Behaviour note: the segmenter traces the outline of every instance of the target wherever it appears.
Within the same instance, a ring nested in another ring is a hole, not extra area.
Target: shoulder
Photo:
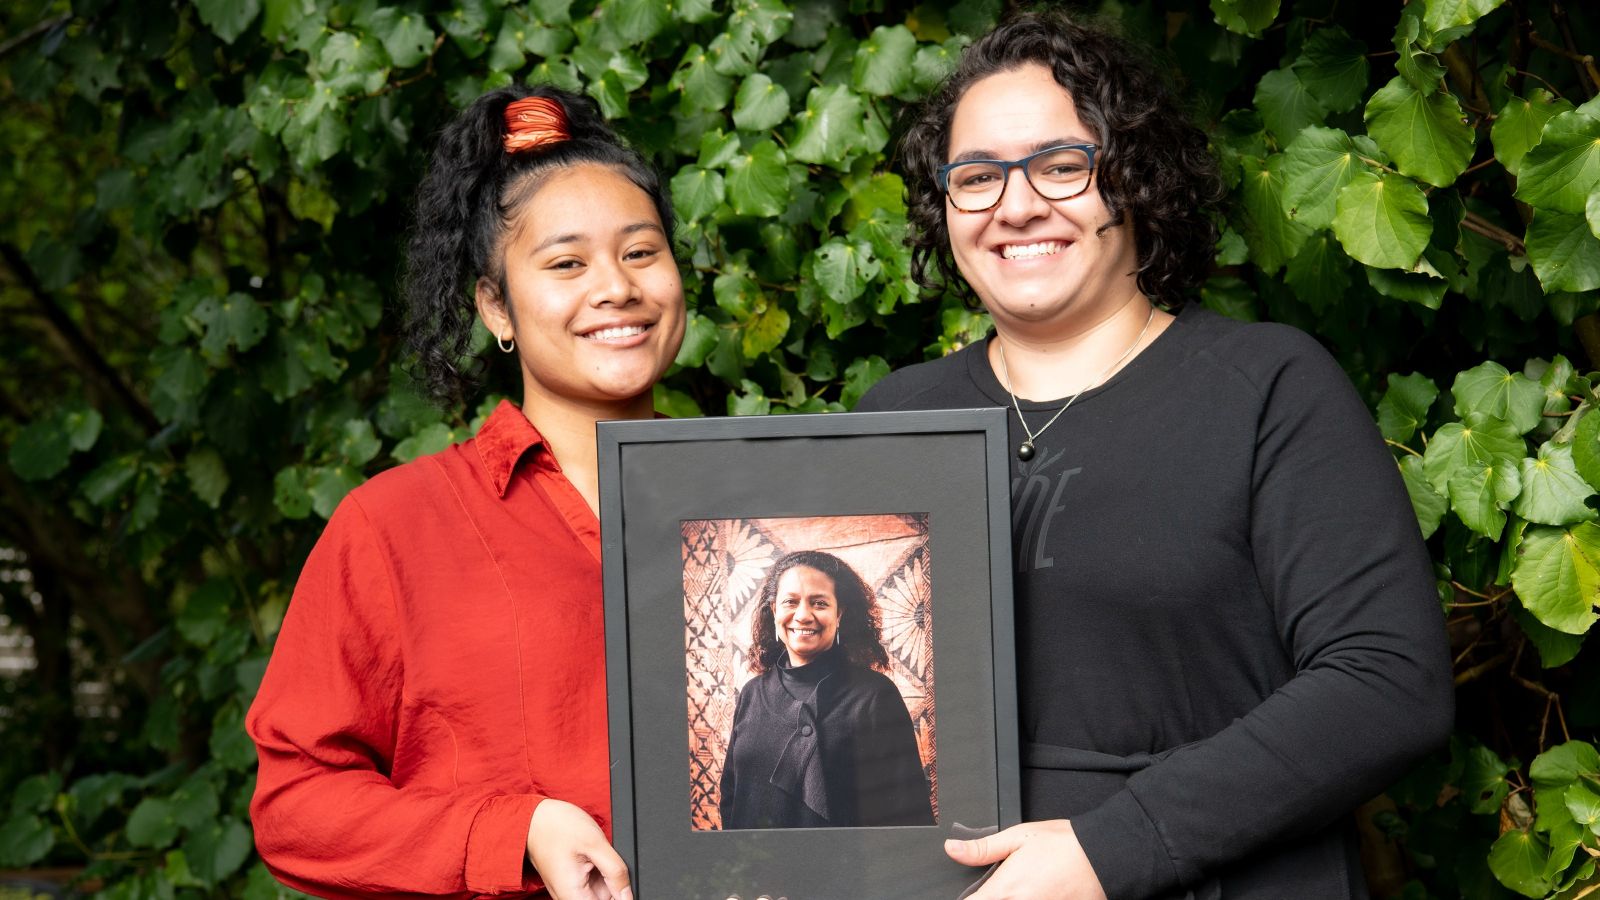
[[[419,517],[425,517],[430,507],[439,502],[458,503],[464,493],[490,490],[474,445],[477,438],[470,438],[436,453],[422,456],[378,473],[352,490],[343,503],[358,505],[376,524],[393,521],[397,524],[415,523]]]
[[[980,341],[941,358],[905,367],[890,373],[874,385],[862,398],[855,411],[880,411],[933,408],[944,405],[949,393],[972,384],[969,374],[970,354],[981,353],[987,342]]]
[[[1353,393],[1352,383],[1329,352],[1311,335],[1288,324],[1265,322],[1247,323],[1231,319],[1197,305],[1184,311],[1172,327],[1179,329],[1173,336],[1181,343],[1185,356],[1201,367],[1212,367],[1225,376],[1241,381],[1263,398],[1284,388],[1311,391],[1332,390]]]

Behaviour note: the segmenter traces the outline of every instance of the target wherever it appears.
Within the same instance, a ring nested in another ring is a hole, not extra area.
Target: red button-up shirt
[[[598,521],[521,411],[502,402],[473,439],[379,475],[352,492],[338,507],[303,569],[247,727],[260,752],[258,781],[251,810],[259,852],[274,875],[293,888],[326,897],[544,895],[524,855],[533,808],[547,795],[585,808],[610,833],[603,619]]]

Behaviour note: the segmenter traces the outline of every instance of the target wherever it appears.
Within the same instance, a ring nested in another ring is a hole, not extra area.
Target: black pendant
[[[1028,440],[1021,444],[1017,450],[1017,456],[1020,460],[1025,462],[1031,460],[1035,454],[1035,449],[1032,440]]]

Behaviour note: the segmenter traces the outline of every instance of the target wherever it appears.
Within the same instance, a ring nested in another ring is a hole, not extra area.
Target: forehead
[[[780,590],[832,590],[834,580],[827,574],[811,566],[800,564],[785,570],[779,580]]]
[[[580,163],[553,170],[532,184],[516,211],[518,230],[526,237],[538,240],[546,233],[561,232],[600,235],[641,220],[659,223],[659,217],[651,197],[615,167],[593,163]]]
[[[1043,65],[1028,64],[987,76],[973,83],[958,101],[952,117],[947,159],[976,150],[989,151],[1008,159],[1025,155],[1042,142],[1095,142],[1096,137],[1080,119],[1072,97]]]

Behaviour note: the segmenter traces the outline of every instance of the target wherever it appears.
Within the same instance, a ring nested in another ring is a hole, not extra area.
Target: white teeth
[[[585,337],[597,340],[615,340],[642,334],[646,330],[645,326],[639,325],[625,326],[604,328],[586,334]]]
[[[1052,255],[1062,249],[1062,243],[1053,241],[1048,241],[1022,245],[1007,245],[1002,247],[1001,254],[1007,259],[1032,258],[1042,256]]]

